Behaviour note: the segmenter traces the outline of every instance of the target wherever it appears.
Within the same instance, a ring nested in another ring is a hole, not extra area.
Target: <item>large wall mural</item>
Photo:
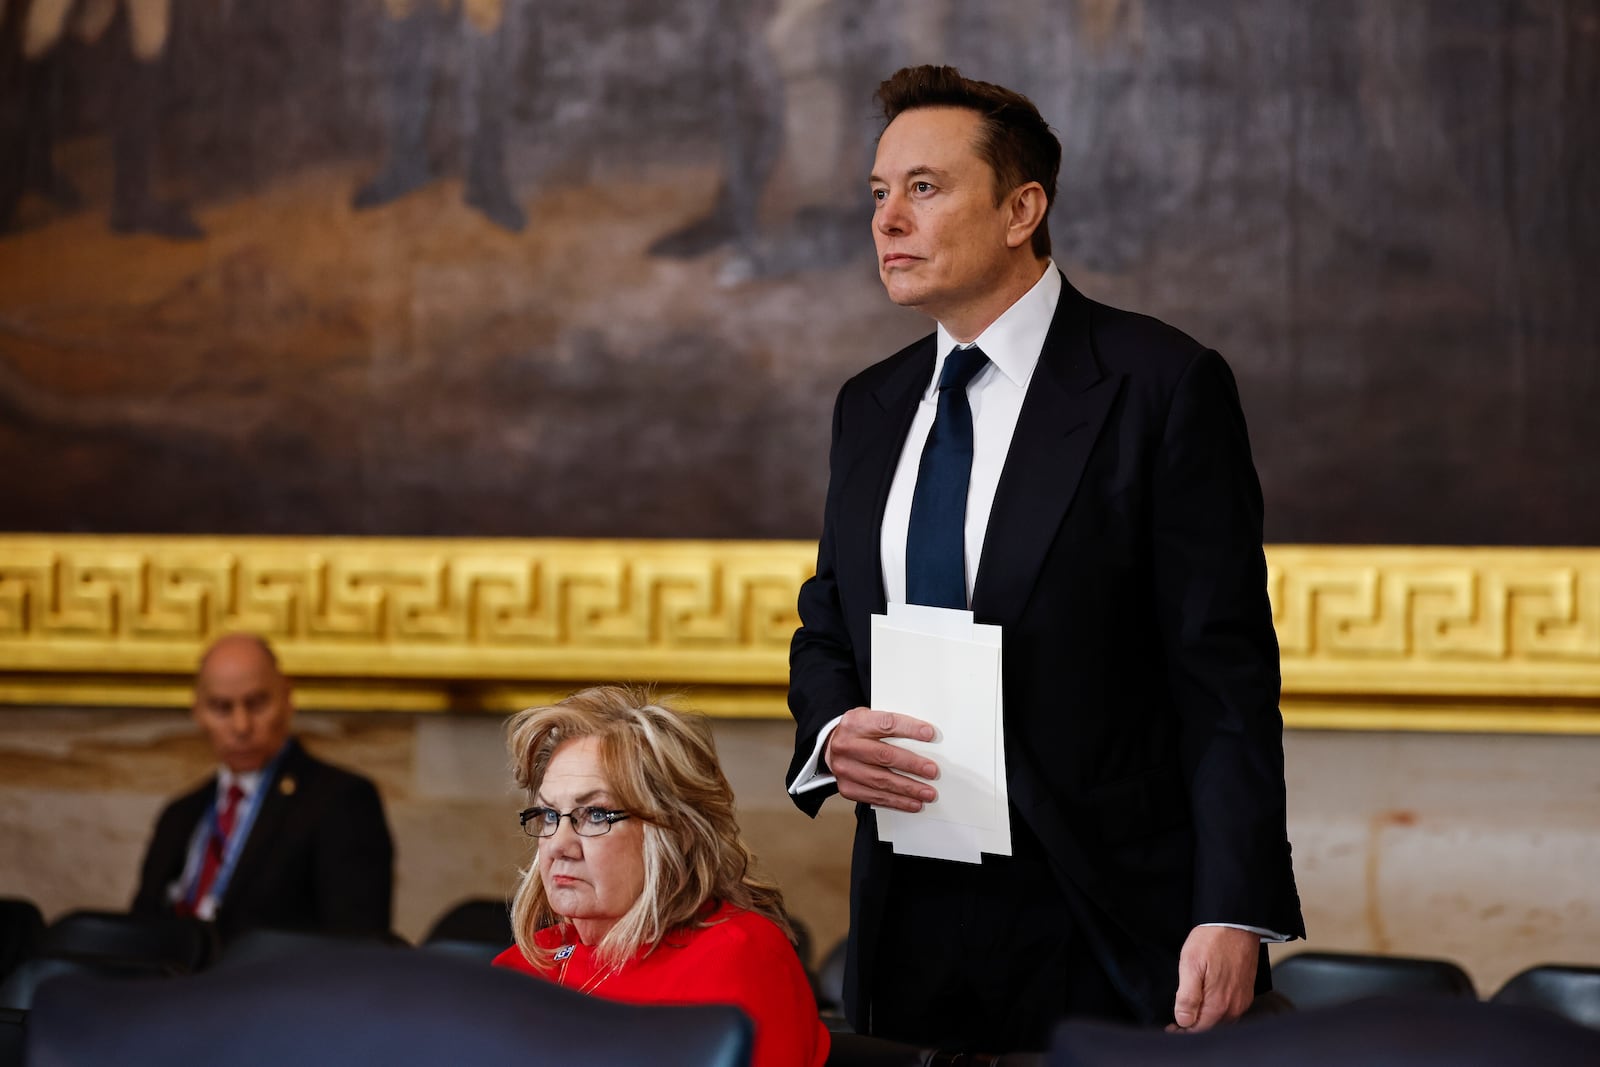
[[[1592,545],[1600,523],[1600,319],[1591,294],[1600,256],[1600,22],[1591,3],[1385,0],[1313,5],[1257,0],[277,0],[0,0],[0,529],[108,532],[810,538],[819,527],[830,403],[844,376],[927,331],[925,319],[887,305],[873,271],[865,180],[875,134],[871,89],[898,64],[938,60],[1030,93],[1063,138],[1066,159],[1052,224],[1060,264],[1091,296],[1160,315],[1219,348],[1238,372],[1268,500],[1271,541]]]

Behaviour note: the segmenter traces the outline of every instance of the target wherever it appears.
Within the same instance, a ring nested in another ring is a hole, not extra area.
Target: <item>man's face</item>
[[[289,683],[260,648],[252,642],[224,639],[207,654],[197,679],[193,709],[194,718],[206,734],[219,762],[238,774],[261,769],[276,754],[288,737],[293,708]]]
[[[976,309],[985,307],[1004,285],[1010,253],[1007,243],[1008,204],[995,204],[995,172],[974,150],[982,118],[965,108],[939,107],[905,111],[893,120],[880,137],[870,183],[875,205],[873,229],[881,279],[893,303],[918,309],[950,327]]]

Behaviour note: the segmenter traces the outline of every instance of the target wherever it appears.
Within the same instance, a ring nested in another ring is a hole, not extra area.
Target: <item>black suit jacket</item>
[[[315,759],[292,738],[271,780],[262,783],[265,794],[234,873],[217,908],[216,926],[223,941],[253,926],[358,933],[387,933],[391,925],[393,848],[379,795],[371,780]],[[192,834],[214,801],[216,777],[168,805],[159,818],[144,861],[133,911],[150,915],[171,911],[167,887],[182,875]]]
[[[1221,357],[1164,323],[1089,301],[1063,280],[1063,291],[1017,423],[989,520],[971,605],[977,622],[1002,625],[1007,775],[1013,813],[1037,836],[1087,938],[1130,1005],[1150,1023],[1171,1017],[1182,940],[1198,922],[1229,922],[1304,935],[1286,835],[1277,647],[1267,596],[1260,495],[1234,379]],[[936,353],[930,336],[847,381],[835,406],[827,500],[816,574],[799,593],[800,628],[792,642],[789,705],[798,725],[791,784],[827,722],[870,696],[870,615],[885,609],[878,544],[888,489],[917,404],[931,377]],[[846,1004],[853,1020],[862,1020],[892,852],[877,842],[873,811],[858,805]],[[796,795],[797,805],[813,815],[832,788]]]

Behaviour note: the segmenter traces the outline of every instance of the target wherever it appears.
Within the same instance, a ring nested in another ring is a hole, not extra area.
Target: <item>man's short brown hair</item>
[[[995,175],[997,204],[1014,189],[1032,180],[1043,186],[1047,199],[1047,211],[1032,236],[1032,250],[1040,259],[1051,254],[1051,243],[1048,228],[1048,210],[1055,200],[1061,153],[1061,144],[1028,97],[995,84],[966,78],[955,67],[925,65],[900,69],[879,85],[876,98],[882,103],[886,126],[905,111],[935,107],[955,107],[975,112],[983,119],[975,151],[989,164]]]

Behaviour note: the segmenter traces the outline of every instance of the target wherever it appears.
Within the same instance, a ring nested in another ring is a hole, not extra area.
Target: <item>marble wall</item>
[[[1600,961],[1600,737],[1292,732],[1286,740],[1291,832],[1312,947],[1448,957],[1463,963],[1485,994],[1524,965],[1555,960]],[[164,799],[208,773],[208,755],[185,715],[177,711],[0,710],[0,895],[30,896],[51,917],[75,907],[122,908],[131,897],[146,835]],[[301,714],[299,728],[313,751],[373,776],[384,795],[398,850],[395,928],[415,941],[446,908],[463,897],[508,895],[529,852],[512,816],[520,804],[505,766],[498,718],[366,715]],[[822,950],[845,932],[850,814],[834,801],[814,824],[791,807],[780,785],[791,738],[786,722],[718,720],[718,746],[739,800],[747,837]]]

